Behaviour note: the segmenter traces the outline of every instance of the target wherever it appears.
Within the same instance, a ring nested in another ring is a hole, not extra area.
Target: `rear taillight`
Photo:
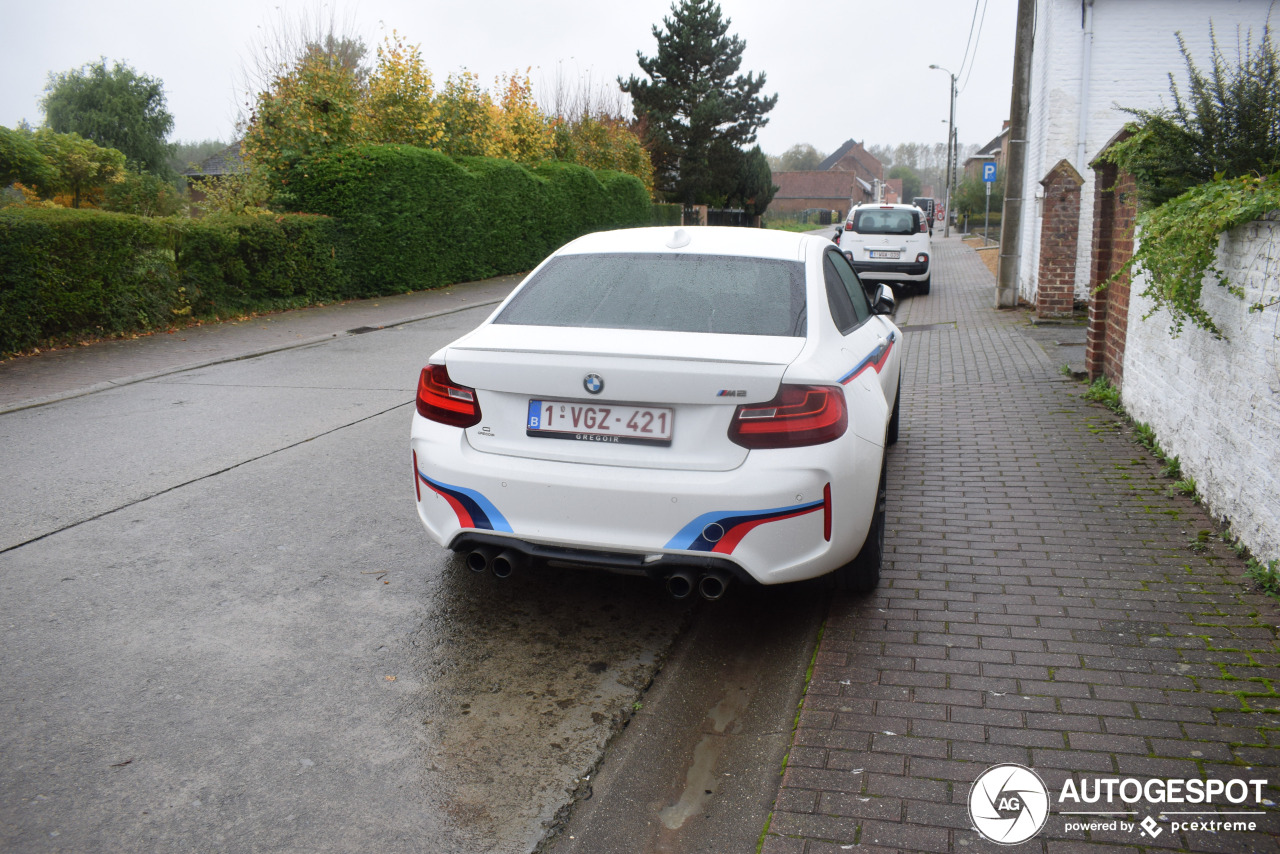
[[[843,435],[847,429],[848,417],[843,390],[837,386],[782,385],[776,398],[766,403],[740,405],[736,410],[729,431],[729,439],[738,445],[751,449],[795,447],[820,444],[831,441]]]
[[[925,253],[918,253],[916,260],[917,263],[926,263],[928,260],[928,255]]]
[[[422,370],[417,393],[417,410],[420,415],[430,420],[458,427],[470,427],[481,421],[481,411],[473,389],[455,384],[449,377],[446,367],[442,365],[429,365]]]
[[[845,222],[844,227],[844,231],[853,231],[853,224],[851,220]]]

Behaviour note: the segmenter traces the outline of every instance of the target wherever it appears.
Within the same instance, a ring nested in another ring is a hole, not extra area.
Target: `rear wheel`
[[[917,284],[917,294],[926,295],[930,293],[931,283],[931,274],[922,281]]]
[[[878,586],[884,551],[887,496],[887,460],[882,458],[881,470],[878,484],[875,507],[870,528],[861,550],[851,561],[837,569],[830,576],[832,586],[837,593],[864,593],[872,591]]]

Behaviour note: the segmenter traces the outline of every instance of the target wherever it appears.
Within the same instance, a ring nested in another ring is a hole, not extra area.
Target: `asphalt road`
[[[502,581],[474,574],[428,539],[415,518],[407,437],[417,373],[429,354],[485,317],[486,307],[174,374],[0,415],[0,458],[4,497],[0,529],[0,851],[354,851],[525,852],[569,837],[562,830],[576,800],[591,805],[566,826],[599,835],[603,815],[619,850],[700,850],[707,832],[752,850],[767,813],[822,609],[820,599],[741,591],[715,606],[676,602],[644,581],[581,572],[539,573]],[[607,816],[641,796],[648,799],[635,836]],[[627,769],[621,786],[609,784],[612,769]],[[645,694],[668,654],[672,664]]]

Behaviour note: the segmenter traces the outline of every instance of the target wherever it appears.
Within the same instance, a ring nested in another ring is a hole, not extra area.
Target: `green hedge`
[[[528,270],[565,242],[592,230],[650,224],[651,206],[643,184],[632,176],[553,162],[531,171],[509,161],[481,158],[452,159],[436,152],[401,146],[361,146],[313,160],[293,176],[291,189],[308,213],[273,216],[212,216],[201,220],[148,218],[91,210],[14,206],[0,208],[0,352],[11,353],[54,342],[163,328],[186,316],[208,318],[421,289]]]
[[[297,215],[270,217],[213,217],[203,220],[157,219],[93,210],[12,206],[0,209],[0,352],[16,352],[51,342],[124,334],[166,327],[186,316],[212,317],[289,307],[344,297],[349,292],[344,241],[336,224],[327,218]]]
[[[346,241],[338,224],[329,218],[292,214],[271,217],[218,215],[182,222],[176,229],[176,262],[185,296],[195,317],[203,317],[287,308],[350,297]]]
[[[167,325],[183,307],[170,230],[161,220],[99,211],[12,206],[0,209],[0,353],[30,348],[50,339],[86,336],[109,336]]]
[[[661,203],[652,204],[651,224],[655,226],[678,226],[682,224],[683,218],[683,206],[679,204]]]
[[[324,154],[301,164],[290,178],[290,192],[304,211],[332,216],[343,224],[352,246],[352,288],[360,296],[415,290],[528,270],[565,242],[590,231],[650,223],[649,200],[641,182],[634,177],[561,163],[549,163],[530,170],[508,161],[484,158],[451,158],[438,152],[413,147],[363,145]]]

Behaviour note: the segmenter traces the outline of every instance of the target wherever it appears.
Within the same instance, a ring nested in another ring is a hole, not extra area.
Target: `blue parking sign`
[[[983,164],[982,169],[982,180],[988,183],[992,183],[996,181],[997,164],[994,162],[988,162]]]

